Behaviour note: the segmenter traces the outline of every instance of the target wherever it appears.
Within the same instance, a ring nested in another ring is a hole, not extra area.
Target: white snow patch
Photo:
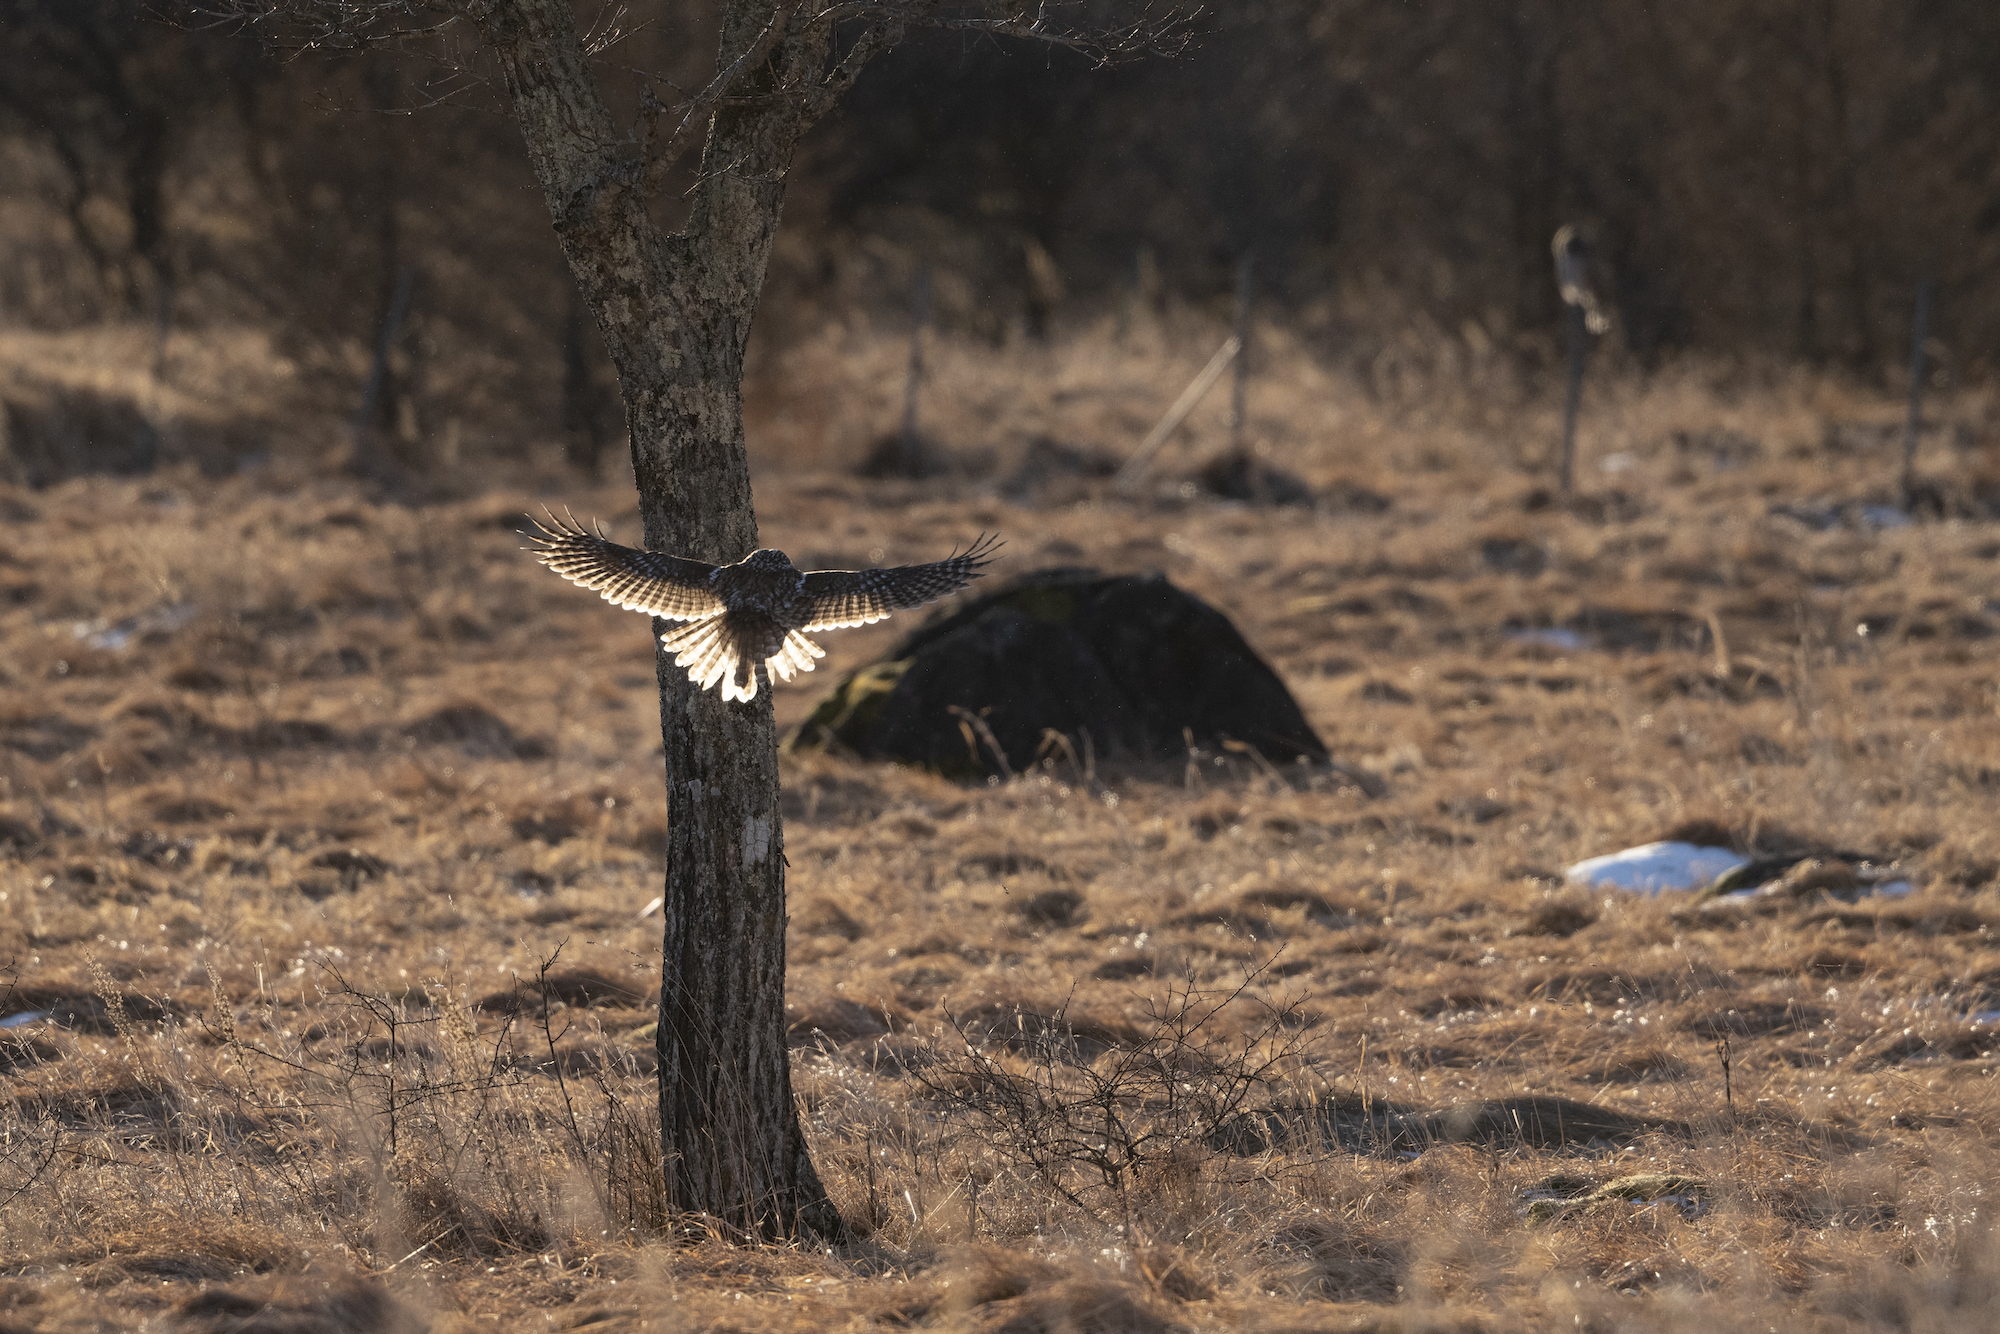
[[[168,604],[114,623],[102,618],[86,622],[76,622],[72,627],[75,638],[86,641],[93,648],[115,651],[126,649],[139,636],[156,631],[171,633],[185,626],[196,616],[198,610],[193,604]]]
[[[1726,848],[1707,847],[1681,842],[1657,842],[1581,861],[1565,870],[1566,879],[1578,885],[1616,887],[1643,893],[1701,888],[1713,882],[1718,876],[1748,864],[1750,859]]]
[[[1561,651],[1583,651],[1592,647],[1592,641],[1588,636],[1576,631],[1558,627],[1522,629],[1507,632],[1506,637],[1511,642],[1555,649]]]

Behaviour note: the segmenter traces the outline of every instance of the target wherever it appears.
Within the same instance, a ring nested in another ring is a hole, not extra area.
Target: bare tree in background
[[[168,227],[167,176],[176,148],[202,112],[226,101],[246,75],[230,44],[188,40],[148,18],[142,7],[111,0],[0,0],[0,129],[23,132],[46,145],[60,164],[68,186],[63,204],[77,245],[88,255],[114,302],[138,310],[151,298],[164,321],[175,277]],[[88,207],[95,198],[115,200],[126,228],[108,227]],[[180,0],[160,0],[158,10],[171,14]]]
[[[744,358],[796,148],[805,129],[834,105],[867,63],[918,25],[1057,43],[1106,59],[1155,49],[1183,27],[1180,16],[1139,11],[1121,24],[1105,25],[1106,5],[1083,0],[1028,4],[1007,0],[720,0],[718,55],[706,85],[663,102],[664,79],[645,88],[633,121],[617,121],[592,63],[618,40],[616,31],[580,32],[572,0],[216,0],[212,7],[283,46],[340,50],[416,40],[451,58],[454,43],[468,47],[460,78],[482,58],[496,64],[569,266],[620,375],[647,546],[714,563],[734,562],[758,546],[742,414]],[[663,653],[658,658],[670,820],[659,1054],[660,1111],[670,1205],[768,1236],[842,1230],[806,1152],[792,1096],[783,1020],[785,896],[775,732],[768,691],[746,706],[697,690]],[[656,223],[647,202],[683,156],[699,144],[699,165],[684,226],[671,233]]]

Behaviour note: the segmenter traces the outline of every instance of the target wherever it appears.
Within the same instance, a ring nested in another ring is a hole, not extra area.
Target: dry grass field
[[[184,468],[0,494],[0,1014],[0,1320],[0,1330],[1051,1330],[1940,1330],[1969,1328],[1999,1295],[2000,831],[2000,404],[1967,390],[1937,402],[1921,460],[1938,512],[1908,526],[1875,527],[1859,506],[1895,500],[1897,403],[1846,383],[1736,369],[1608,370],[1587,397],[1579,501],[1546,493],[1556,406],[1476,340],[1448,339],[1352,373],[1267,330],[1250,436],[1321,497],[1309,508],[1219,500],[1192,479],[1220,444],[1226,392],[1200,409],[1142,497],[1113,495],[1089,456],[1126,452],[1213,344],[1171,323],[1014,348],[936,347],[924,421],[957,465],[930,481],[857,480],[853,465],[898,413],[900,342],[842,328],[761,363],[750,406],[762,534],[806,567],[932,560],[983,528],[1007,537],[1000,576],[1058,563],[1159,571],[1228,613],[1284,678],[1335,755],[1387,785],[1378,797],[1337,771],[1281,773],[1229,752],[1143,768],[1058,754],[1010,781],[974,785],[817,754],[785,760],[796,1081],[817,1163],[854,1236],[833,1249],[745,1246],[657,1205],[651,1065],[664,811],[653,662],[645,623],[553,578],[519,551],[518,515],[548,502],[637,537],[629,485],[579,486],[548,448],[483,473],[468,431],[419,505],[342,472],[337,421],[275,430],[250,467],[218,480]],[[1681,829],[1756,851],[1811,845],[1891,865],[1916,888],[1896,899],[1806,892],[1743,904],[1565,888],[1561,867]],[[191,348],[149,410],[185,427],[229,397],[279,420],[285,372],[223,341],[209,372]],[[916,620],[830,635],[821,670],[776,693],[781,726]],[[81,376],[104,347],[7,335],[14,362]]]

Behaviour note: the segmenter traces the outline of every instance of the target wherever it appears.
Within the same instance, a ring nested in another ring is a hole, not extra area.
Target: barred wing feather
[[[536,531],[526,534],[536,545],[531,549],[539,560],[563,578],[599,594],[617,606],[673,620],[697,621],[719,615],[726,609],[709,584],[717,567],[706,563],[616,544],[588,531],[574,521],[550,516],[551,527],[530,519]]]
[[[999,540],[982,536],[971,547],[944,560],[927,564],[860,571],[823,571],[806,574],[802,591],[809,601],[808,620],[800,629],[808,633],[869,624],[886,618],[893,610],[913,608],[965,589],[991,559]]]

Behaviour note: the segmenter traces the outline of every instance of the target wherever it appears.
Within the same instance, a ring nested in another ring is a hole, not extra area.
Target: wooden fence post
[[[1239,354],[1241,343],[1233,333],[1217,351],[1148,434],[1139,447],[1113,478],[1113,488],[1123,494],[1131,494],[1145,474],[1153,457]]]
[[[1566,499],[1571,495],[1573,483],[1575,432],[1587,346],[1587,335],[1605,333],[1610,325],[1588,280],[1589,244],[1573,224],[1565,224],[1556,231],[1551,244],[1559,292],[1567,312],[1567,387],[1559,469],[1560,492]]]

